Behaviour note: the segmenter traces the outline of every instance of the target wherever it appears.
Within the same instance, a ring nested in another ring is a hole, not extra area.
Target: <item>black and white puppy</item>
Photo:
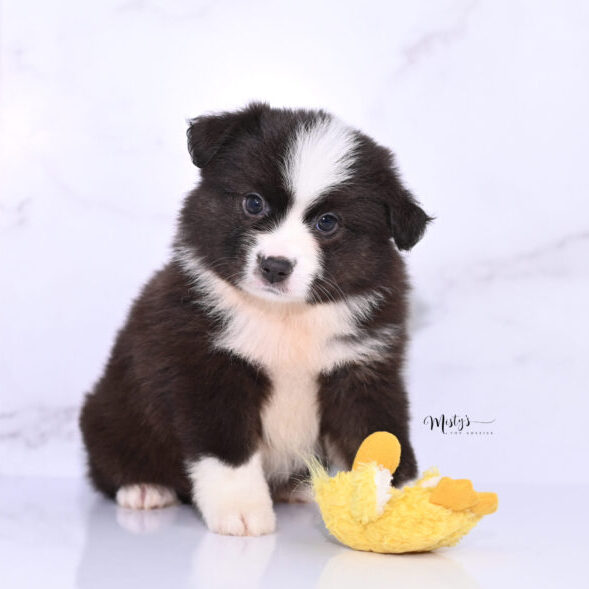
[[[126,507],[141,509],[162,507],[179,499],[196,503],[210,529],[223,534],[260,535],[275,530],[274,500],[305,500],[308,491],[299,484],[305,473],[303,457],[315,453],[336,467],[348,469],[363,438],[378,429],[395,433],[403,446],[402,459],[393,484],[399,485],[416,475],[416,463],[408,434],[408,403],[402,375],[405,348],[408,282],[400,250],[408,250],[420,239],[430,219],[399,180],[390,151],[323,111],[276,109],[255,103],[242,110],[193,119],[187,132],[192,162],[201,169],[201,182],[187,197],[181,212],[172,260],[146,284],[117,339],[103,375],[86,399],[80,422],[88,453],[89,473],[96,487]]]

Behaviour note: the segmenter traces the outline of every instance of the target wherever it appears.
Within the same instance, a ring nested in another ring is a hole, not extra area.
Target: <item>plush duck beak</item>
[[[358,470],[360,464],[375,462],[380,466],[389,470],[392,475],[395,472],[400,462],[401,452],[401,446],[396,436],[388,432],[382,431],[378,431],[368,436],[362,443],[356,454],[352,469],[354,471]]]

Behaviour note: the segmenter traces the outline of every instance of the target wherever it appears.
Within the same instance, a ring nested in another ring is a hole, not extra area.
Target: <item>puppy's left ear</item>
[[[198,117],[189,121],[189,127],[187,131],[188,149],[194,165],[200,168],[205,167],[224,146],[240,133],[257,124],[262,111],[269,107],[263,103],[253,103],[241,110],[230,112],[225,112]]]
[[[409,250],[422,238],[427,226],[434,218],[427,215],[410,192],[401,185],[399,180],[395,178],[396,187],[388,204],[389,212],[389,219],[392,236],[397,246],[401,250]]]

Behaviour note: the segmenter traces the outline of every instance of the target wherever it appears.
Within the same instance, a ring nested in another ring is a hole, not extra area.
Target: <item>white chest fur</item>
[[[346,356],[333,339],[339,336],[352,334],[355,329],[346,305],[328,305],[313,307],[302,305],[285,305],[257,300],[245,293],[233,292],[232,303],[226,310],[224,329],[215,343],[217,347],[230,351],[264,368],[271,381],[271,393],[262,413],[264,444],[262,450],[263,465],[267,476],[275,480],[287,479],[290,474],[303,466],[302,457],[315,451],[319,432],[318,387],[317,378],[321,371],[332,368]]]
[[[318,375],[346,362],[373,359],[381,350],[383,343],[380,338],[358,338],[357,317],[369,312],[375,301],[364,298],[340,303],[316,305],[285,304],[262,301],[233,289],[225,300],[225,327],[215,343],[217,347],[227,350],[263,367],[269,375],[272,385],[271,394],[262,412],[264,443],[262,450],[264,469],[268,478],[285,479],[293,472],[303,467],[302,457],[315,452],[319,432]]]
[[[224,327],[213,344],[218,348],[227,350],[263,367],[276,377],[276,372],[292,371],[317,375],[349,362],[366,361],[378,358],[396,334],[396,328],[389,326],[382,328],[368,336],[361,336],[358,320],[369,315],[380,300],[378,296],[354,297],[342,302],[309,305],[301,303],[279,303],[262,300],[223,283],[222,297],[215,297],[215,313],[222,318]]]
[[[379,296],[355,297],[342,302],[312,305],[264,301],[234,287],[199,267],[198,286],[208,310],[222,321],[223,327],[213,343],[215,347],[231,352],[264,369],[271,380],[271,393],[262,413],[264,444],[262,451],[264,470],[269,478],[282,479],[303,466],[302,457],[316,450],[319,430],[318,391],[318,375],[345,363],[372,361],[379,358],[395,336],[395,327],[389,326],[362,338],[357,321],[370,314],[381,300]]]
[[[270,374],[272,385],[271,396],[262,413],[264,440],[262,451],[264,469],[268,477],[278,480],[286,480],[291,473],[302,467],[302,456],[308,456],[314,452],[319,432],[319,417],[316,374],[295,370],[284,369],[275,371]]]

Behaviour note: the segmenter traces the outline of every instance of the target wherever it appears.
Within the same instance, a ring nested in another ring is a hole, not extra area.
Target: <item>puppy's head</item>
[[[201,184],[187,197],[181,216],[177,248],[184,258],[189,257],[193,268],[206,272],[256,296],[276,301],[313,303],[331,301],[390,285],[391,272],[400,250],[410,249],[421,237],[430,219],[400,182],[394,168],[391,152],[323,111],[274,109],[264,104],[253,104],[240,111],[200,117],[191,121],[187,132],[189,150],[194,164],[201,169]]]

